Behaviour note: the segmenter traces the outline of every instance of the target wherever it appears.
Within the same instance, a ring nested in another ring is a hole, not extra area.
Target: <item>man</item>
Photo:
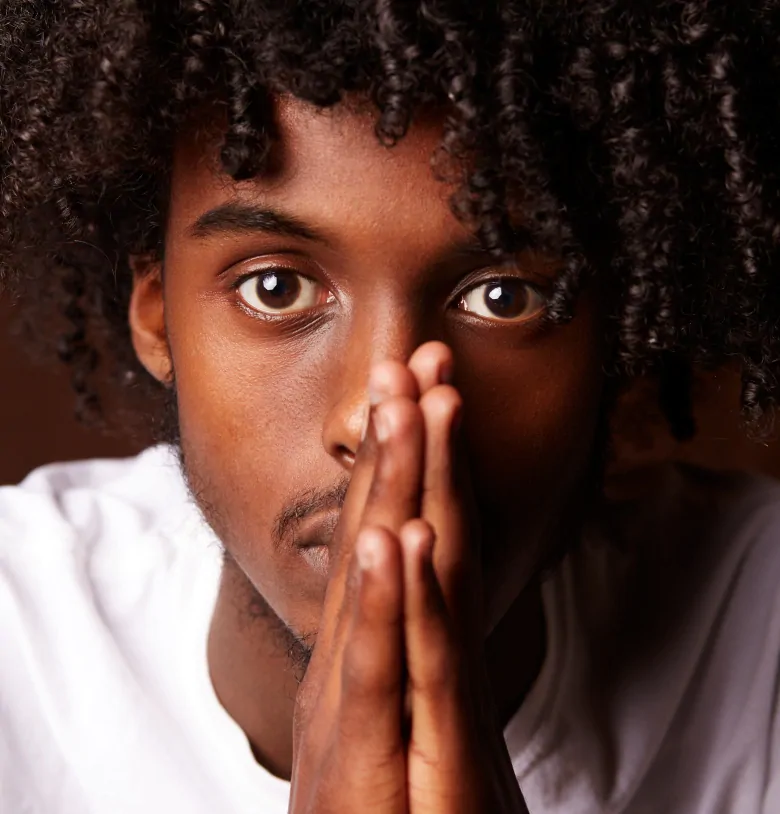
[[[691,434],[687,366],[738,356],[744,371],[743,408],[756,424],[774,400],[777,229],[774,16],[765,3],[723,11],[695,2],[636,11],[601,3],[466,6],[458,3],[28,2],[6,10],[4,57],[4,270],[28,298],[37,329],[50,298],[70,323],[59,342],[84,411],[96,409],[94,342],[114,359],[125,382],[163,392],[171,443],[125,462],[88,462],[45,469],[0,494],[2,654],[2,804],[12,812],[469,812],[772,812],[780,809],[776,705],[780,633],[777,487],[769,481],[671,468],[638,476],[613,503],[602,492],[608,413],[618,390],[635,371],[660,371],[664,407],[677,435]]]

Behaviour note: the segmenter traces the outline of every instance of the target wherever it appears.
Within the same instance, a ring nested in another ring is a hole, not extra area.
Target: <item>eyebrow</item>
[[[202,214],[189,228],[189,234],[196,239],[205,239],[213,236],[234,233],[259,232],[280,237],[294,238],[321,243],[328,243],[327,239],[314,228],[294,216],[273,208],[235,201],[222,204]]]

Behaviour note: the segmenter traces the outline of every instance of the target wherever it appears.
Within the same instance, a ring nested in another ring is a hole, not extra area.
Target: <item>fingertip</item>
[[[419,390],[416,378],[406,365],[392,360],[385,360],[374,365],[370,371],[368,386],[368,397],[370,406],[375,407],[387,399],[395,397],[403,397],[415,400],[419,399]]]
[[[401,546],[398,538],[386,528],[375,526],[362,529],[355,542],[355,554],[357,562],[357,614],[359,623],[363,624],[384,626],[396,624],[402,615],[403,593],[403,570]]]
[[[414,608],[421,608],[438,606],[437,597],[440,591],[433,561],[436,536],[434,528],[428,521],[419,518],[407,522],[402,529],[399,537],[404,561],[404,580],[409,612],[415,616]]]
[[[397,534],[407,520],[420,514],[421,489],[423,484],[425,452],[425,423],[418,402],[405,398],[398,397],[387,400],[372,411],[373,430],[369,434],[377,442],[376,457],[369,489],[362,513],[363,524],[367,526],[379,525]]]
[[[420,346],[411,357],[409,363],[409,368],[414,374],[417,380],[420,392],[424,393],[435,386],[452,382],[454,373],[454,357],[451,349],[445,343],[438,341],[432,341]]]
[[[458,390],[450,385],[439,385],[423,395],[420,400],[420,408],[426,420],[427,425],[435,427],[448,427],[451,433],[457,431],[460,425],[463,408],[463,399]]]
[[[359,568],[363,572],[380,572],[389,565],[392,559],[393,536],[388,530],[381,527],[367,527],[360,531],[356,541],[356,555]]]
[[[400,535],[401,544],[406,553],[420,560],[431,560],[435,543],[435,532],[430,523],[423,519],[417,518],[409,521],[403,526]]]

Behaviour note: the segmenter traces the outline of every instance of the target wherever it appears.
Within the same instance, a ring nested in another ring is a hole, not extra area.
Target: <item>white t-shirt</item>
[[[95,461],[45,467],[17,486],[0,489],[0,813],[8,814],[282,814],[286,812],[290,786],[257,766],[242,732],[221,707],[208,680],[206,634],[216,598],[221,561],[219,546],[191,503],[171,451],[161,446],[127,461]],[[777,711],[780,638],[780,485],[748,476],[716,476],[668,466],[663,479],[634,485],[651,499],[625,499],[609,521],[610,533],[595,534],[548,579],[544,591],[549,643],[545,665],[528,698],[505,731],[511,757],[532,814],[780,814],[780,731]]]

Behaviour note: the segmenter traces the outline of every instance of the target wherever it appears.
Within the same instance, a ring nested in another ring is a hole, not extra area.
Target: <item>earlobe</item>
[[[133,345],[139,361],[154,378],[166,385],[171,384],[173,379],[173,367],[166,333],[161,261],[145,256],[133,256],[129,262],[133,273],[133,286],[128,315]]]

